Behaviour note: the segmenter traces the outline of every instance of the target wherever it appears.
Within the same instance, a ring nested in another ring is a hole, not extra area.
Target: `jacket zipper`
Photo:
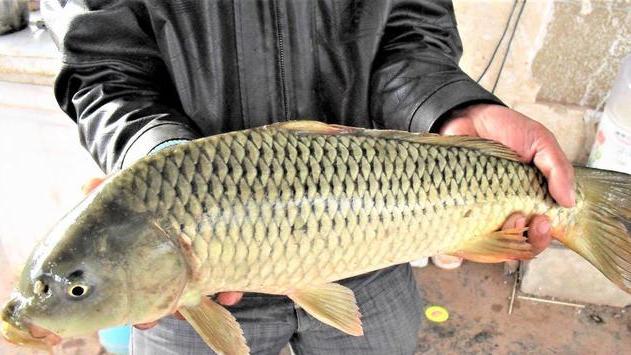
[[[279,6],[277,1],[273,1],[274,8],[275,12],[276,28],[276,35],[278,54],[278,59],[277,59],[279,70],[279,80],[281,87],[281,100],[283,109],[284,119],[285,121],[289,120],[288,106],[287,99],[285,75],[284,48],[283,44],[283,40],[281,28],[281,15]]]

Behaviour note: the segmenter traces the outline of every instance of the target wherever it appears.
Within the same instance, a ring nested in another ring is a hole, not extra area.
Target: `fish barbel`
[[[363,129],[306,121],[294,121],[213,136],[173,146],[143,159],[107,180],[52,230],[31,256],[16,291],[19,296],[3,310],[3,327],[21,335],[19,340],[25,342],[24,330],[32,324],[61,336],[71,336],[113,325],[153,321],[178,309],[217,353],[248,353],[248,349],[236,319],[226,310],[205,296],[227,290],[286,295],[316,318],[351,335],[362,335],[360,316],[352,291],[334,281],[427,256],[451,253],[479,263],[531,258],[534,252],[523,235],[524,229],[498,230],[507,217],[514,212],[548,215],[552,224],[552,236],[587,259],[623,290],[631,292],[631,239],[622,221],[631,220],[631,178],[625,174],[582,168],[576,168],[577,204],[572,208],[561,208],[549,195],[545,178],[535,167],[520,162],[516,154],[500,144],[482,139]],[[3,331],[11,342],[10,331]]]

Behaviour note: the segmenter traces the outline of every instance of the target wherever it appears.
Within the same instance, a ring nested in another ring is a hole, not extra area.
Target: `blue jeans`
[[[252,354],[262,354],[277,355],[286,344],[290,343],[295,354],[345,354],[413,354],[416,347],[417,338],[421,317],[421,301],[409,263],[340,281],[340,283],[352,289],[355,293],[362,316],[364,336],[358,337],[351,336],[320,322],[298,308],[287,297],[247,293],[239,304],[229,308],[242,327]],[[166,317],[154,328],[142,331],[134,329],[132,333],[131,347],[133,355],[171,355],[214,354],[187,322],[170,317]]]

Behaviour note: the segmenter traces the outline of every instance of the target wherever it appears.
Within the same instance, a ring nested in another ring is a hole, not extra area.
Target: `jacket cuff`
[[[148,155],[151,155],[171,146],[180,144],[186,142],[190,141],[186,139],[182,139],[174,138],[176,139],[171,139],[163,142],[159,144],[153,148],[149,151]]]
[[[175,123],[162,123],[148,128],[138,134],[136,138],[132,142],[124,153],[120,168],[127,167],[137,160],[146,156],[159,145],[168,141],[189,140],[198,138],[189,128],[183,125]]]
[[[410,122],[409,131],[414,132],[436,132],[442,123],[446,113],[454,108],[466,106],[470,104],[485,103],[504,105],[502,101],[475,82],[469,79],[451,82],[446,84],[437,90],[423,102],[419,106],[414,113]]]

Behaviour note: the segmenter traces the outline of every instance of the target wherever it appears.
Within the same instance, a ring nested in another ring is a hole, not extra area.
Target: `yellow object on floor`
[[[449,314],[446,308],[439,306],[431,306],[427,308],[426,307],[425,314],[426,318],[431,321],[433,322],[440,323],[444,322],[449,319]]]

